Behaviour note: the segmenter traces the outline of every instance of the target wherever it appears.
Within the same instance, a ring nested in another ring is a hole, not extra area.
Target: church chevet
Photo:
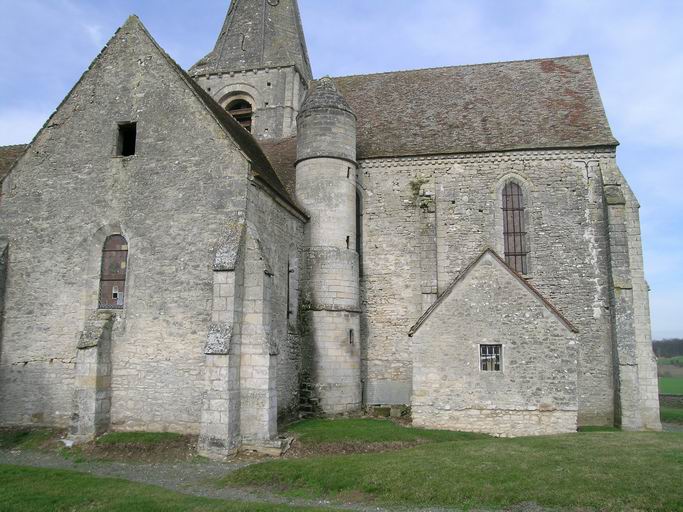
[[[648,288],[644,273],[638,201],[617,165],[617,141],[608,123],[590,60],[586,55],[314,79],[296,0],[232,0],[214,49],[187,71],[178,66],[134,15],[118,30],[28,146],[0,147],[0,425],[64,428],[77,444],[111,431],[173,432],[197,436],[199,454],[219,460],[243,449],[276,452],[285,444],[278,432],[301,417],[368,414],[404,417],[417,427],[477,432],[506,437],[567,433],[583,426],[618,426],[625,430],[661,430],[655,358],[652,351]]]

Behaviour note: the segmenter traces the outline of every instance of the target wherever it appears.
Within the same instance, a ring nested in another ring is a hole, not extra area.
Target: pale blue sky
[[[676,0],[339,0],[299,0],[315,76],[338,75],[590,53],[603,99],[615,136],[620,140],[619,163],[641,201],[647,278],[652,288],[653,332],[656,338],[683,336],[683,212],[683,121],[683,2]],[[186,69],[212,48],[227,9],[228,0],[0,0],[0,145],[29,142],[109,38],[131,13],[136,13],[168,53]]]

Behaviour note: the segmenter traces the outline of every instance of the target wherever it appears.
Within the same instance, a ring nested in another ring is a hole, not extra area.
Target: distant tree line
[[[674,338],[676,339],[672,339],[658,340],[653,342],[654,351],[657,357],[666,357],[664,358],[672,357],[683,356],[683,339]]]

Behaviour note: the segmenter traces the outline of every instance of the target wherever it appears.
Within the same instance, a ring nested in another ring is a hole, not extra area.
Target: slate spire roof
[[[246,70],[273,67],[296,66],[304,79],[308,81],[313,78],[304,35],[297,0],[232,0],[228,13],[214,50],[192,67],[189,73],[194,76],[203,74]]]

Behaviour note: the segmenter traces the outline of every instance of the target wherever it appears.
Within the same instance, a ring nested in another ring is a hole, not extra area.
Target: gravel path
[[[75,463],[56,454],[30,451],[8,450],[0,450],[0,464],[70,470],[103,477],[110,477],[162,487],[175,492],[197,496],[235,501],[305,506],[363,512],[459,512],[460,509],[429,508],[425,509],[407,508],[385,508],[350,503],[344,504],[334,504],[324,500],[320,501],[284,498],[270,493],[232,488],[223,488],[215,485],[215,481],[233,471],[254,463],[242,461],[231,462],[169,463],[157,463],[83,462]],[[505,510],[511,512],[547,512],[547,510],[532,504],[522,504]]]

